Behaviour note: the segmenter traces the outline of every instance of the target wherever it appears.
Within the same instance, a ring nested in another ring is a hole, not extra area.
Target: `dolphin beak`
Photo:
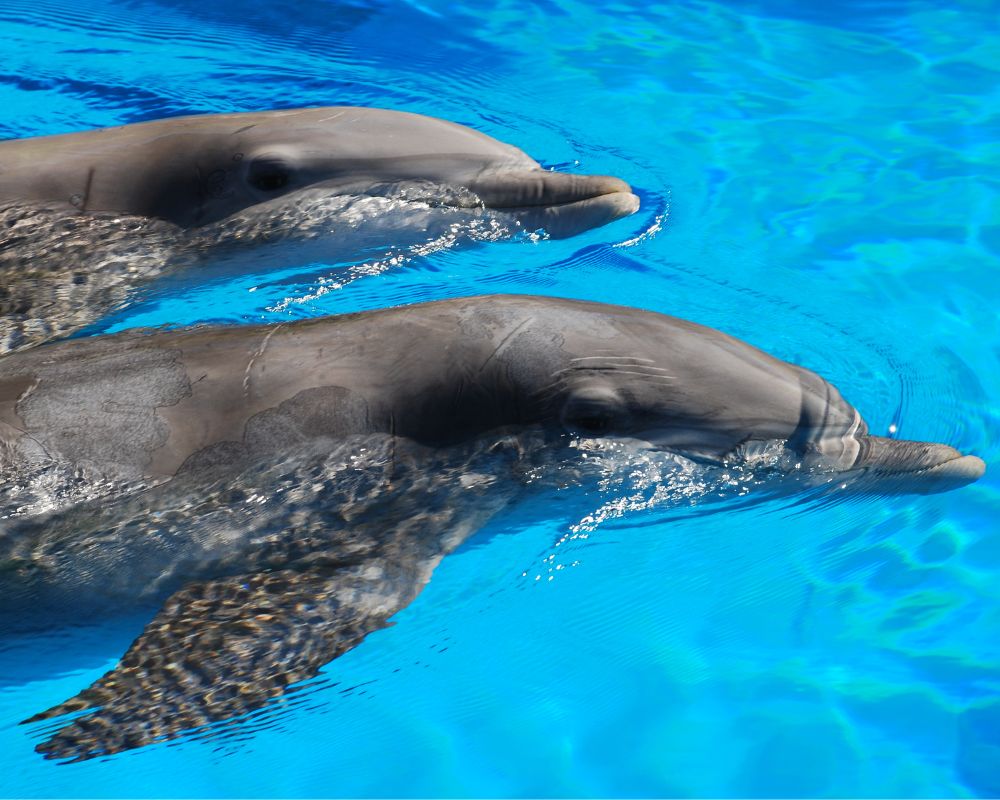
[[[509,213],[528,230],[544,229],[553,238],[565,238],[629,215],[638,210],[640,201],[625,181],[609,176],[576,175],[538,170],[517,171],[482,174],[469,187],[481,200],[487,208]]]
[[[853,469],[863,469],[867,479],[872,480],[879,491],[890,491],[895,490],[925,494],[941,492],[961,487],[977,480],[985,474],[985,462],[976,456],[964,455],[952,447],[942,444],[889,439],[875,436],[859,437],[860,450]]]

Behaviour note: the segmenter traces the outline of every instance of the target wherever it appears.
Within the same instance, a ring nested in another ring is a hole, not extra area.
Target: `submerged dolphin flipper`
[[[49,528],[72,524],[78,532],[90,525],[119,541],[150,542],[166,527],[176,542],[184,534],[169,521],[175,511],[151,520],[141,508],[199,508],[193,534],[227,536],[234,486],[242,497],[258,496],[281,475],[291,483],[280,503],[255,505],[232,522],[257,543],[249,553],[221,560],[201,579],[170,581],[162,607],[114,668],[74,697],[24,721],[30,723],[85,711],[51,734],[35,748],[47,758],[79,761],[120,752],[165,740],[260,709],[318,673],[321,667],[362,642],[368,634],[387,626],[390,617],[413,601],[429,580],[438,563],[511,499],[518,487],[494,484],[487,476],[519,470],[520,450],[490,436],[479,446],[436,452],[390,437],[366,437],[360,442],[325,446],[330,452],[241,470],[216,484],[209,476],[229,473],[229,467],[218,465],[196,469],[159,488],[130,497],[135,518],[126,509],[128,498],[116,510],[99,504],[87,514],[49,520]],[[86,572],[104,568],[75,552],[71,562]],[[142,556],[116,563],[118,571],[142,570]],[[128,580],[164,581],[139,571]],[[314,501],[318,491],[326,503]]]
[[[359,644],[369,633],[387,626],[389,617],[413,600],[426,581],[430,565],[379,561],[360,565],[318,567],[304,572],[289,570],[238,576],[191,584],[174,594],[125,653],[118,665],[78,695],[23,722],[30,723],[88,709],[93,712],[79,716],[36,747],[46,758],[80,760],[111,754],[176,737],[180,733],[239,716],[260,708],[289,690],[292,685],[315,676],[323,665]]]

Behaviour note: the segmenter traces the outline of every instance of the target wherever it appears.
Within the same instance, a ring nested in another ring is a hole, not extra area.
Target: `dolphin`
[[[481,296],[275,325],[136,332],[53,343],[0,360],[0,623],[10,631],[29,617],[42,626],[156,602],[160,609],[114,668],[77,696],[27,721],[83,711],[37,746],[46,757],[79,760],[135,748],[262,708],[359,643],[415,598],[439,563],[497,511],[529,492],[588,480],[586,447],[602,443],[665,454],[721,472],[747,465],[839,490],[937,492],[968,484],[984,474],[984,462],[945,445],[871,436],[859,412],[819,375],[776,358],[719,331],[661,314],[597,303],[528,296]]]
[[[135,297],[136,290],[163,276],[184,271],[185,280],[204,280],[226,269],[247,272],[321,262],[353,261],[374,250],[423,246],[424,251],[465,239],[496,239],[543,230],[554,238],[570,236],[635,212],[640,202],[625,182],[613,177],[565,174],[546,170],[522,151],[461,125],[412,113],[369,108],[331,107],[308,109],[182,117],[69,134],[0,142],[0,354],[79,331]]]

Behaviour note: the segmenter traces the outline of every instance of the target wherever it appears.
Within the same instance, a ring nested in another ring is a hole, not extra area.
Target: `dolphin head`
[[[567,236],[630,214],[638,208],[638,200],[624,181],[608,176],[571,175],[546,170],[520,150],[464,126],[416,114],[370,109],[345,108],[296,111],[292,119],[270,117],[240,134],[240,166],[232,171],[232,197],[203,210],[205,222],[233,213],[238,207],[270,202],[276,197],[309,190],[340,195],[387,195],[448,207],[490,209],[508,215],[529,231],[544,227],[552,236]]]
[[[185,228],[204,226],[256,208],[266,210],[306,192],[326,196],[390,196],[437,206],[495,210],[528,230],[544,228],[554,237],[571,235],[635,212],[639,202],[626,183],[614,177],[571,175],[547,171],[520,150],[461,125],[412,113],[351,107],[183,117],[68,135],[5,143],[11,165],[0,192],[21,199],[55,199],[91,212],[104,211],[158,218]],[[42,154],[48,170],[39,175],[38,164]]]
[[[771,459],[771,466],[877,491],[937,492],[957,487],[981,478],[986,468],[982,460],[941,444],[894,440],[870,435],[862,417],[831,384],[807,369],[786,363],[719,331],[664,315],[627,308],[560,300],[498,300],[496,305],[533,309],[512,324],[519,325],[519,351],[529,348],[533,357],[502,367],[519,375],[517,381],[532,401],[524,406],[554,428],[575,437],[631,439],[702,462],[721,465],[753,461],[765,453],[782,455]]]

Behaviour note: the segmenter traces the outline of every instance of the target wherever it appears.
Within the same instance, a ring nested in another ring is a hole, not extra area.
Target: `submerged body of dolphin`
[[[940,491],[969,483],[983,474],[983,462],[945,445],[891,440],[869,435],[860,414],[817,374],[776,359],[718,331],[655,313],[593,303],[533,297],[495,296],[459,299],[274,326],[125,334],[50,345],[0,360],[0,625],[33,617],[36,625],[165,598],[162,608],[115,668],[76,697],[36,718],[87,709],[37,748],[50,757],[86,758],[136,747],[258,708],[359,642],[417,595],[438,563],[491,515],[520,494],[587,478],[579,443],[612,440],[721,468],[758,462],[766,452],[768,470],[817,482],[879,490]]]
[[[133,297],[135,290],[161,276],[196,266],[203,272],[233,264],[243,271],[357,259],[370,250],[469,239],[492,239],[543,229],[553,237],[569,236],[635,212],[639,202],[626,183],[613,177],[572,175],[548,171],[518,149],[458,124],[405,112],[347,107],[183,117],[86,132],[0,142],[0,355],[84,328]]]

